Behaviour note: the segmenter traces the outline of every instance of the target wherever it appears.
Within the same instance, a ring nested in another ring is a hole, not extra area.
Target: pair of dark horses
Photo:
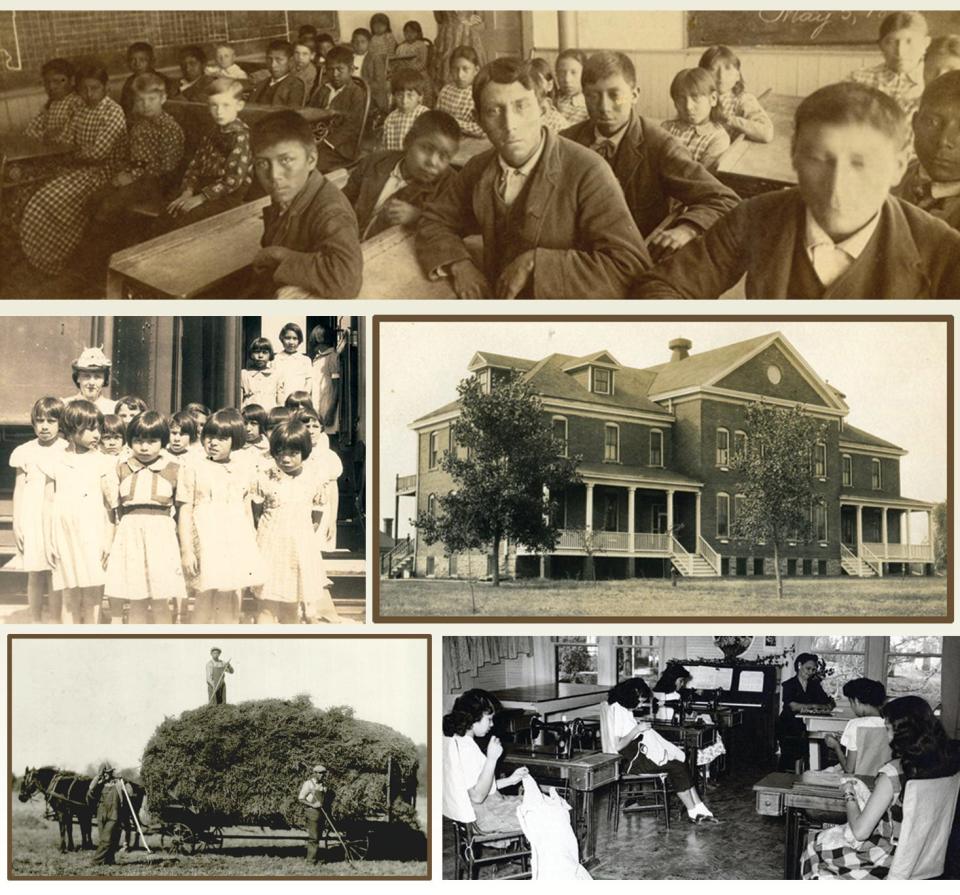
[[[49,766],[35,768],[27,768],[22,779],[18,796],[21,802],[26,802],[36,793],[41,793],[59,825],[61,852],[74,851],[73,826],[74,817],[79,824],[81,836],[81,849],[94,849],[91,832],[93,818],[97,810],[101,787],[95,787],[91,777]],[[125,803],[121,818],[124,833],[124,841],[127,848],[136,843],[136,833],[133,816]],[[144,799],[144,788],[133,781],[124,780],[134,810],[138,816]]]

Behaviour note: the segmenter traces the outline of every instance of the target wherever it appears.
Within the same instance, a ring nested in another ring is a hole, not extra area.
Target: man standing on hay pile
[[[211,648],[211,657],[206,666],[206,680],[208,692],[208,704],[226,704],[226,687],[225,674],[235,672],[229,661],[225,662],[220,660],[221,650],[217,648]]]
[[[307,832],[309,837],[307,845],[306,859],[308,863],[314,864],[319,861],[319,841],[324,829],[324,821],[322,809],[324,798],[327,791],[326,782],[326,768],[322,765],[313,766],[312,774],[301,786],[298,799],[305,807],[307,822]]]
[[[97,799],[98,844],[93,857],[93,865],[114,865],[122,831],[121,814],[123,808],[122,779],[115,776],[115,770],[106,763],[88,791],[88,805]]]

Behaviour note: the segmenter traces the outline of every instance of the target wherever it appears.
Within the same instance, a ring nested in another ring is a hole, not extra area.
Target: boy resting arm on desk
[[[264,209],[264,232],[261,249],[252,262],[260,274],[257,286],[258,297],[273,297],[280,288],[285,297],[355,298],[361,286],[362,259],[356,217],[349,202],[339,190],[315,169],[317,156],[311,126],[296,111],[286,110],[268,115],[254,126],[252,144],[258,180],[271,197],[273,203]],[[296,294],[283,288],[292,286]]]
[[[953,298],[960,294],[960,235],[932,216],[888,194],[900,182],[906,167],[907,127],[905,117],[893,99],[872,88],[849,82],[822,87],[803,100],[796,112],[792,157],[799,188],[772,192],[744,202],[701,237],[640,278],[631,293],[638,298],[717,298],[746,275],[746,297],[761,299],[910,299]]]
[[[318,161],[317,168],[322,172],[327,172],[354,161],[354,155],[364,120],[366,101],[363,88],[352,80],[353,54],[349,48],[337,45],[327,55],[326,70],[329,80],[324,80],[309,99],[301,114],[307,120],[318,124],[316,131]]]

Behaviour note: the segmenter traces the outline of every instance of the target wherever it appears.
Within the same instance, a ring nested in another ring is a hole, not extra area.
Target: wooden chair
[[[903,821],[887,880],[930,879],[942,876],[960,788],[960,771],[952,777],[907,781],[903,801]]]
[[[880,768],[891,760],[892,755],[888,740],[887,730],[883,725],[878,727],[862,727],[857,730],[857,744],[854,774],[872,776],[876,775]]]
[[[666,832],[670,831],[670,792],[666,773],[646,773],[642,774],[620,774],[614,786],[613,798],[608,801],[608,821],[613,815],[613,824],[614,834],[618,830],[620,814],[625,810],[634,812],[651,811],[658,814],[662,813]],[[616,739],[613,732],[612,711],[608,703],[603,701],[600,706],[600,729],[602,752],[609,754],[617,754]]]

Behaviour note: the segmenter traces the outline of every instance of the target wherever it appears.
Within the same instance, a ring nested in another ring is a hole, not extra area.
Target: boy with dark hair
[[[182,77],[178,85],[177,96],[188,101],[205,102],[207,95],[207,90],[212,80],[205,72],[206,54],[200,46],[186,46],[180,50],[179,60]]]
[[[450,161],[459,148],[460,129],[456,120],[445,112],[427,110],[416,119],[404,138],[402,151],[380,151],[364,158],[351,170],[350,179],[342,191],[351,203],[357,216],[362,241],[368,239],[387,228],[396,225],[413,226],[419,220],[423,207],[440,193],[452,176]]]
[[[879,90],[892,98],[909,117],[916,109],[924,84],[924,57],[930,42],[927,22],[921,12],[890,12],[880,23],[878,44],[884,61],[875,66],[860,69],[851,73],[849,79],[853,82]]]
[[[280,106],[291,108],[299,108],[303,106],[306,98],[304,81],[293,74],[293,64],[294,48],[289,42],[281,40],[270,41],[267,50],[267,62],[271,76],[262,80],[255,87],[250,97],[250,104]]]
[[[428,111],[427,107],[422,102],[425,91],[425,75],[414,69],[400,69],[390,77],[390,86],[394,107],[384,120],[381,150],[399,150],[403,148],[406,134],[419,116]]]
[[[545,129],[543,121],[542,90],[529,62],[505,56],[486,64],[472,84],[478,120],[494,147],[472,158],[435,200],[425,207],[418,225],[416,248],[421,266],[430,277],[449,276],[458,298],[625,298],[629,282],[651,262],[611,168],[593,152]],[[478,268],[463,241],[472,232],[483,235],[483,257]]]
[[[139,75],[153,73],[162,78],[164,77],[155,71],[155,58],[154,49],[151,44],[143,41],[138,41],[129,45],[126,56],[128,69],[132,72],[124,83],[121,90],[120,103],[127,118],[132,114],[135,100],[134,81]],[[168,95],[173,92],[168,84],[167,89]]]
[[[301,113],[305,119],[322,125],[316,132],[317,143],[316,147],[318,171],[325,172],[344,166],[354,160],[363,122],[366,103],[363,87],[352,80],[353,54],[349,47],[336,46],[328,53],[324,75],[330,80],[325,81],[318,87]]]
[[[287,110],[266,116],[254,126],[252,146],[258,180],[271,197],[273,203],[264,209],[264,233],[261,243],[263,247],[252,262],[259,274],[255,297],[281,297],[354,298],[360,290],[362,261],[356,217],[347,198],[316,169],[317,154],[311,126],[297,112]]]
[[[796,112],[792,157],[799,187],[770,193],[745,201],[701,237],[640,278],[633,292],[637,298],[717,298],[746,275],[746,299],[909,299],[956,298],[960,293],[960,234],[928,214],[888,194],[902,178],[906,167],[907,124],[895,100],[873,88],[847,82],[822,87],[803,100]]]
[[[900,197],[945,221],[956,230],[960,230],[960,71],[950,71],[933,80],[926,88],[921,99],[919,108],[913,118],[914,146],[917,157],[910,165],[897,193]]]
[[[624,53],[600,51],[588,59],[582,74],[582,86],[589,119],[562,132],[563,136],[592,149],[606,159],[619,181],[637,226],[644,238],[652,237],[648,244],[655,259],[672,253],[708,229],[737,204],[737,196],[694,160],[681,142],[653,122],[635,113],[635,105],[639,95],[633,63]],[[679,214],[669,227],[654,233],[670,213],[672,199],[681,207]]]
[[[954,34],[949,34],[936,37],[931,41],[924,58],[923,74],[925,86],[943,74],[960,69],[960,35]]]

